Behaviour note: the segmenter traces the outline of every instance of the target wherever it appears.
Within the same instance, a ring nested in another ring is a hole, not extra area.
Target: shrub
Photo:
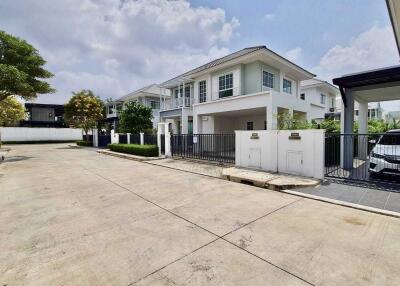
[[[76,144],[79,146],[87,146],[85,147],[90,146],[91,146],[94,144],[90,141],[80,140],[75,142],[77,143]]]
[[[158,156],[158,146],[156,145],[148,145],[128,144],[109,144],[108,147],[111,150],[117,152],[130,154],[148,157],[154,157]]]

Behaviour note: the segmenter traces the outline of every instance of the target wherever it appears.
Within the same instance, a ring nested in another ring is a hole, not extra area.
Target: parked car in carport
[[[395,130],[391,130],[382,135],[378,140],[376,144],[372,150],[370,156],[369,171],[371,175],[384,174],[382,173],[400,175],[400,128]]]

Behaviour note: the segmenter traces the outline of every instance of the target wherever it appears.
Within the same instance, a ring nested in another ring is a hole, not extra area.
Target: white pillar
[[[98,147],[98,129],[94,129],[92,130],[93,138],[93,145],[94,147]]]
[[[346,100],[347,106],[345,107],[343,103],[343,106],[341,120],[341,134],[353,134],[354,122],[354,98],[351,89],[346,89],[345,94],[346,92]],[[343,169],[350,170],[353,168],[353,144],[354,140],[352,135],[341,135],[341,165]]]
[[[266,112],[267,130],[276,130],[278,126],[277,123],[277,119],[278,111],[277,107],[271,105],[266,108],[267,109]]]
[[[140,135],[140,145],[144,145],[144,133],[141,132]]]
[[[182,112],[181,121],[181,134],[188,134],[188,116]]]
[[[130,137],[131,133],[127,133],[126,136],[127,134],[127,144],[130,144]]]
[[[367,134],[368,132],[368,103],[359,101],[359,108],[358,123],[359,125],[358,134]],[[366,135],[362,136],[358,136],[358,158],[362,160],[366,160],[367,158],[368,148],[368,137],[369,136]]]

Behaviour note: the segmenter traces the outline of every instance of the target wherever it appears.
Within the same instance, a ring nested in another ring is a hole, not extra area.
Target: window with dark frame
[[[292,82],[290,80],[284,79],[283,80],[283,92],[291,94],[292,92]]]
[[[246,125],[247,129],[248,130],[253,130],[253,123],[254,122],[250,121],[248,122],[247,123],[247,127]]]
[[[305,93],[301,93],[300,95],[300,99],[303,100],[305,100]]]
[[[320,94],[320,103],[324,105],[326,104],[326,95],[324,94]]]
[[[221,98],[228,97],[233,95],[233,74],[231,73],[219,77],[219,98]]]
[[[274,88],[274,74],[271,73],[266,71],[263,71],[263,86],[271,88]]]
[[[199,102],[201,103],[206,102],[206,81],[204,80],[199,82]]]

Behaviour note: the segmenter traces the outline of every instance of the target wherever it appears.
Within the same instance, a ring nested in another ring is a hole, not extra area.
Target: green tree
[[[103,102],[99,97],[95,96],[91,90],[83,90],[78,92],[73,92],[73,95],[69,101],[65,106],[65,119],[67,123],[76,127],[83,129],[86,135],[86,141],[89,141],[88,132],[90,129],[95,128],[98,121],[104,118],[103,111],[104,106]]]
[[[12,96],[13,97],[9,97],[4,100],[0,101],[0,126],[11,126],[15,124],[17,122],[21,120],[25,119],[26,114],[25,113],[25,108],[23,104],[19,102],[16,98]],[[1,145],[1,133],[0,135],[0,147]]]
[[[130,133],[136,133],[143,132],[152,128],[152,109],[141,104],[135,101],[132,101],[126,105],[124,109],[121,111],[120,116],[119,125],[121,132]]]
[[[46,62],[35,48],[24,40],[13,36],[5,32],[0,30],[0,101],[4,100],[8,97],[14,95],[20,96],[24,99],[27,100],[36,98],[38,94],[42,94],[56,92],[50,85],[50,84],[40,79],[46,79],[51,77],[54,75],[46,70],[44,66]]]
[[[309,129],[311,128],[311,124],[305,119],[298,115],[292,115],[288,112],[284,112],[276,116],[278,117],[277,118],[278,128],[280,130],[296,130]]]

